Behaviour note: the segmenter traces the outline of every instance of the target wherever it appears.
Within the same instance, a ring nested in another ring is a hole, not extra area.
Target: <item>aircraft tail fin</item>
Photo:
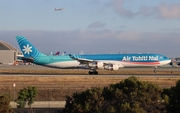
[[[21,50],[24,56],[24,57],[29,58],[34,58],[32,59],[37,60],[39,56],[46,56],[46,55],[42,53],[33,46],[24,36],[16,36],[16,39]]]
[[[55,56],[58,56],[60,53],[61,52],[56,52]]]

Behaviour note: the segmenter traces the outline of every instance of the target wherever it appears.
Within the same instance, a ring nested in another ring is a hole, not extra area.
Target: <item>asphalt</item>
[[[46,67],[38,65],[6,65],[0,64],[0,70],[5,69],[18,69],[16,70],[23,69],[27,69],[30,70],[28,69],[37,70],[64,70],[64,69],[54,68]],[[165,65],[167,66],[162,66],[157,68],[157,70],[167,70],[165,69],[177,71],[180,70],[180,67],[173,67],[170,65]],[[136,70],[151,70],[155,68],[151,67],[138,67],[136,68],[122,68],[119,70],[131,70],[129,69],[133,70],[131,69]],[[73,70],[71,69],[65,69],[67,70]],[[78,69],[72,69],[75,70],[80,70]]]

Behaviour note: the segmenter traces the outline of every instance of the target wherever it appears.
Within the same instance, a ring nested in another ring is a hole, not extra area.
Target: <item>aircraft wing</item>
[[[80,62],[80,64],[85,64],[89,66],[89,68],[98,69],[114,70],[119,70],[117,69],[122,68],[125,67],[121,64],[117,64],[113,63],[105,62],[94,60],[81,58],[81,56],[77,55],[73,55],[69,54],[69,55],[71,58]]]
[[[95,61],[93,60],[81,58],[80,57],[75,55],[69,54],[70,58],[71,58],[78,61],[82,64],[87,64]]]

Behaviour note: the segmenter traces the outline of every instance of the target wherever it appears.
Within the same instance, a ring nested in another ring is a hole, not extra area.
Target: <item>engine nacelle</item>
[[[89,63],[89,67],[99,69],[104,69],[104,65],[103,62],[91,62],[93,63]]]
[[[112,71],[113,70],[119,70],[119,66],[117,65],[113,65]]]
[[[109,70],[119,70],[119,68],[123,68],[125,66],[121,65],[113,64],[109,64],[105,66],[104,69]]]

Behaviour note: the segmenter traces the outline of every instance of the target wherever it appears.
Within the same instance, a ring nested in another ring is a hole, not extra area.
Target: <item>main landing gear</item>
[[[97,75],[98,75],[98,73],[95,69],[91,69],[89,72],[89,75],[94,75],[92,74]]]

